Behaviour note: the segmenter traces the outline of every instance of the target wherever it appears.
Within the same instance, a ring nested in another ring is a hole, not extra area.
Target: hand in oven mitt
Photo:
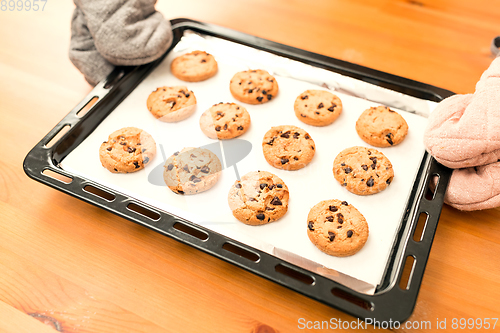
[[[435,157],[437,161],[446,166],[454,169],[445,198],[446,203],[458,209],[468,211],[500,207],[500,57],[496,57],[477,83],[475,94],[455,95],[442,101],[431,114],[424,138],[424,144],[431,155]]]
[[[156,11],[154,7],[156,0],[74,0],[76,7],[73,14],[71,28],[72,35],[70,44],[69,57],[72,62],[83,74],[88,82],[93,85],[104,79],[113,69],[115,65],[126,66],[134,66],[144,64],[155,60],[165,53],[172,41],[172,33],[169,21],[165,20],[162,14]]]

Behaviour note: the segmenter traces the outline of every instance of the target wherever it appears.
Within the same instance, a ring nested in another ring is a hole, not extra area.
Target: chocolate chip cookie
[[[195,112],[197,102],[193,92],[188,90],[186,86],[175,86],[171,87],[160,87],[150,94],[147,100],[147,107],[154,117],[165,122],[177,122],[186,119]]]
[[[310,240],[320,250],[332,256],[343,257],[352,255],[358,252],[364,245],[368,239],[369,231],[368,225],[363,215],[353,206],[344,201],[334,200],[322,201],[314,206],[309,212],[307,222],[307,232]]]
[[[309,164],[314,156],[315,152],[315,143],[308,133],[304,130],[298,127],[290,125],[285,125],[271,128],[264,136],[262,144],[263,151],[265,158],[270,165],[279,169],[290,170],[297,170],[302,168]]]
[[[249,129],[251,120],[249,114],[245,108],[235,103],[220,103],[214,105],[202,114],[200,118],[200,127],[204,134],[213,139],[231,139],[239,136],[245,133]]]
[[[396,112],[385,106],[380,106],[376,107],[372,107],[364,111],[358,119],[356,123],[356,130],[358,134],[364,141],[373,146],[378,147],[388,147],[396,145],[402,142],[408,133],[408,125],[402,116]]]
[[[249,70],[236,73],[230,81],[230,90],[233,97],[239,101],[249,104],[260,104],[268,102],[274,98],[278,93],[278,84],[275,78],[266,71],[264,70]]]
[[[200,50],[185,54],[174,59],[171,64],[171,71],[174,76],[181,80],[189,82],[194,82],[203,81],[210,78],[216,74],[218,70],[218,66],[214,57],[210,54]]]
[[[289,192],[285,183],[277,176],[269,172],[263,171],[256,171],[248,173],[241,178],[241,181],[236,181],[229,191],[228,200],[229,206],[234,216],[240,221],[246,224],[253,225],[260,225],[275,221],[284,216],[288,209]]]
[[[307,124],[315,126],[325,126],[334,122],[340,115],[342,111],[342,102],[336,95],[324,90],[307,90],[298,96],[295,101],[294,106],[295,113],[298,119]]]
[[[216,155],[207,149],[189,147],[181,150],[180,152],[176,152],[168,158],[164,166],[164,172],[163,176],[166,184],[173,192],[180,194],[194,194],[206,191],[215,185],[219,178],[222,167],[220,161]]]
[[[129,173],[141,170],[152,161],[156,154],[156,144],[151,135],[141,129],[133,127],[127,127],[118,130],[109,135],[108,140],[102,143],[99,150],[99,157],[101,162],[104,167],[113,173]]]
[[[333,173],[336,180],[349,191],[358,195],[369,195],[377,193],[383,190],[393,181],[394,175],[392,164],[386,156],[376,149],[356,146],[344,150],[338,154],[333,163]]]

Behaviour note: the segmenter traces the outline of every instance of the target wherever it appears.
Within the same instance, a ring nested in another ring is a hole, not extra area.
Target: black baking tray
[[[298,267],[264,252],[238,242],[149,205],[84,178],[61,169],[58,164],[85,139],[144,78],[149,75],[179,41],[186,30],[213,36],[269,52],[422,99],[437,102],[454,94],[449,91],[422,83],[281,44],[215,25],[186,19],[175,19],[171,21],[174,39],[172,45],[160,59],[149,64],[133,67],[117,67],[105,80],[101,82],[30,151],[24,161],[24,169],[27,175],[33,179],[165,235],[196,248],[332,307],[343,311],[368,322],[379,321],[403,322],[410,316],[414,308],[443,204],[444,196],[452,170],[441,165],[426,152],[423,158],[386,268],[383,279],[373,295],[362,294],[325,277]],[[97,101],[83,117],[76,115],[96,96]],[[69,126],[69,130],[52,145],[46,146],[63,129]],[[414,234],[421,223],[425,223],[420,240],[415,240]],[[403,270],[407,258],[413,257],[412,270]],[[50,171],[68,178],[67,183],[49,175]],[[404,272],[406,282],[409,273],[408,287],[400,287],[400,280]],[[425,222],[421,222],[421,216],[427,216]]]

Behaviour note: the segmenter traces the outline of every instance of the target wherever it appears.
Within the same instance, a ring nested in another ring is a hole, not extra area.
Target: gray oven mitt
[[[72,62],[82,73],[90,84],[94,85],[105,78],[113,69],[115,65],[124,66],[134,66],[148,63],[157,59],[166,52],[172,41],[172,33],[170,23],[154,7],[157,0],[74,0],[76,7],[73,14],[71,28],[72,35],[70,44],[69,57]]]

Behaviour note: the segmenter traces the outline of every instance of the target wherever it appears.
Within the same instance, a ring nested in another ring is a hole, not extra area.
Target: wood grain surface
[[[3,155],[0,161],[0,332],[292,332],[299,331],[299,318],[309,321],[327,321],[333,318],[351,321],[352,317],[222,261],[29,179],[23,172],[22,162],[29,150],[92,89],[68,60],[71,15],[74,8],[73,2],[49,0],[43,11],[0,11],[0,133]],[[289,45],[449,89],[457,93],[473,92],[478,79],[493,59],[489,49],[491,40],[500,33],[500,2],[490,0],[349,0],[261,0],[245,1],[223,0],[186,0],[182,1],[159,1],[157,8],[168,18],[185,17],[216,24]],[[436,330],[436,321],[445,319],[450,330],[453,318],[498,318],[500,293],[500,209],[464,213],[446,206],[443,210],[414,313],[409,322],[430,321],[432,331]],[[415,332],[419,329],[402,327],[399,332]]]

